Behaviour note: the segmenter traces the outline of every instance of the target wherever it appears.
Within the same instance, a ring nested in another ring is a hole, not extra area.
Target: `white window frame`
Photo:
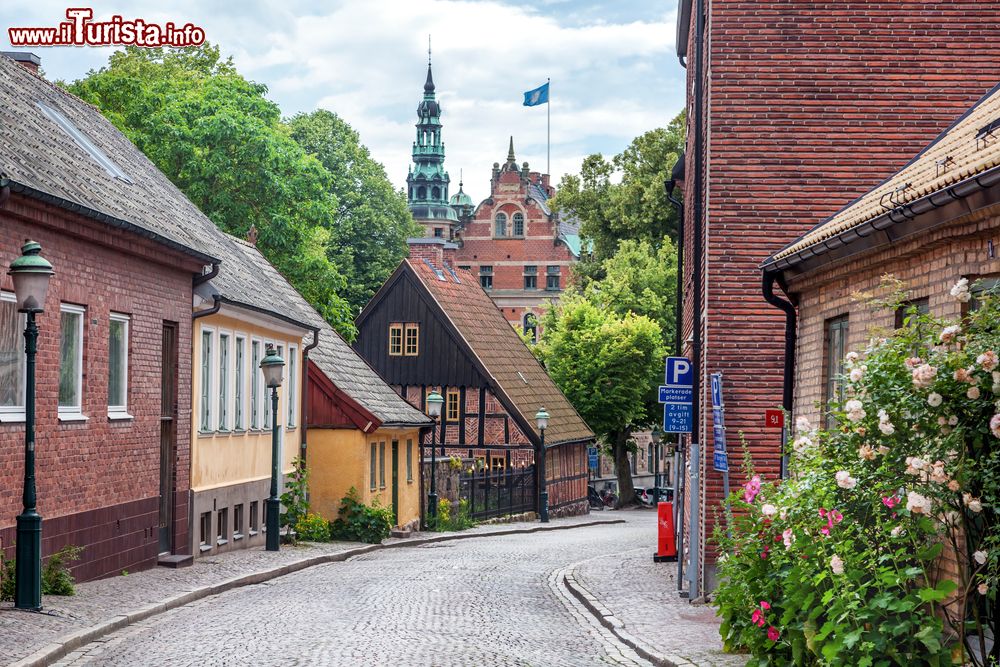
[[[288,370],[286,379],[287,387],[285,394],[287,408],[286,429],[289,430],[296,428],[297,423],[296,416],[297,386],[299,368],[298,359],[298,346],[289,343],[288,350],[289,355],[286,366]]]
[[[25,412],[26,390],[26,358],[22,364],[22,372],[20,376],[20,384],[21,404],[18,406],[0,406],[0,423],[5,422],[24,422],[26,417]],[[16,294],[8,292],[0,292],[0,301],[9,302],[16,305]],[[17,330],[23,332],[26,326],[26,314],[15,311],[18,321]],[[23,350],[20,346],[18,349]]]
[[[88,421],[82,410],[84,390],[83,381],[83,352],[85,343],[84,334],[84,322],[86,315],[86,307],[74,304],[60,303],[60,320],[63,313],[75,314],[79,316],[77,329],[79,340],[77,363],[78,404],[69,406],[58,405],[58,418],[60,422],[71,421]],[[60,323],[60,346],[61,344],[61,321]]]
[[[247,374],[247,368],[248,336],[241,332],[237,332],[234,336],[232,361],[233,365],[233,397],[232,422],[234,431],[247,431],[247,384],[246,380]],[[238,354],[242,345],[242,359],[239,359]]]
[[[271,431],[273,422],[270,420],[275,416],[271,414],[271,404],[269,388],[264,384],[263,371],[260,374],[260,381],[262,389],[263,403],[263,409],[262,413],[263,417],[262,426],[262,430]],[[264,344],[264,349],[262,353],[266,356],[266,349],[270,346],[278,347],[275,341],[265,339]],[[279,398],[279,413],[280,411],[280,396]]]
[[[213,428],[215,415],[214,403],[215,397],[212,390],[215,385],[213,380],[216,373],[215,353],[217,348],[215,329],[207,326],[202,326],[199,333],[201,343],[198,364],[200,380],[199,409],[198,413],[199,423],[198,429],[200,433],[213,433],[215,429]],[[203,361],[205,353],[204,347],[206,334],[208,334],[210,345],[207,370],[205,374],[205,365]]]
[[[224,414],[216,415],[215,430],[219,432],[226,433],[231,431],[233,394],[231,390],[233,361],[232,349],[233,343],[233,332],[220,329],[216,336],[216,349],[218,353],[216,361],[216,367],[213,372],[217,378],[216,391],[218,397],[217,404],[224,409]],[[225,373],[222,366],[223,358],[223,338],[225,338],[225,356],[226,364]]]
[[[250,353],[249,357],[251,394],[250,399],[250,417],[249,426],[251,430],[261,430],[263,426],[263,418],[264,414],[262,401],[263,393],[262,387],[263,383],[262,372],[258,366],[264,354],[265,345],[263,339],[251,337],[250,342]],[[257,358],[254,360],[254,346],[257,346]]]
[[[129,385],[130,330],[130,324],[131,316],[124,314],[111,312],[109,318],[109,322],[121,322],[124,326],[124,358],[122,363],[123,371],[124,397],[125,401],[122,405],[112,405],[110,402],[110,392],[108,398],[108,418],[112,420],[121,419],[132,419],[133,417],[128,411]],[[110,323],[109,325],[109,341],[110,339]],[[110,391],[110,376],[109,378],[109,393]]]

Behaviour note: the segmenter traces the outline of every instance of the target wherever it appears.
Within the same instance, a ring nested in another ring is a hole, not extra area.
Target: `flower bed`
[[[795,424],[790,480],[764,480],[754,473],[749,456],[745,457],[747,484],[732,496],[726,516],[729,533],[718,531],[720,584],[715,599],[722,621],[721,633],[728,648],[752,653],[751,664],[838,665],[915,665],[986,664],[984,628],[995,625],[998,555],[996,519],[1000,458],[1000,299],[987,293],[961,322],[945,322],[911,310],[902,328],[885,337],[876,337],[865,351],[846,355],[842,400],[831,402],[828,429],[817,429],[801,418]],[[968,304],[973,294],[964,278],[951,292],[956,299]]]

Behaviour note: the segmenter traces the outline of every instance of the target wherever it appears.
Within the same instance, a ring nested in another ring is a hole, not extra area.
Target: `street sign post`
[[[659,400],[664,406],[663,431],[667,433],[691,433],[693,417],[693,369],[690,361],[685,357],[667,357],[665,367],[665,384],[659,387]]]
[[[595,470],[598,468],[598,449],[595,447],[589,447],[588,450],[588,461],[590,469]]]

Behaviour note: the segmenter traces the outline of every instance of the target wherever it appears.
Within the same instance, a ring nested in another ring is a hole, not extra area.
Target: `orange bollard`
[[[672,502],[658,502],[658,549],[654,556],[654,562],[677,562],[677,554],[675,541]]]

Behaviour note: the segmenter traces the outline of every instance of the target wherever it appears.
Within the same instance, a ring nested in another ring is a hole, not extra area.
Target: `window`
[[[376,466],[377,446],[375,442],[372,442],[370,446],[370,466],[369,464],[370,489],[374,491],[377,487],[376,482]]]
[[[244,508],[243,504],[234,505],[233,526],[233,537],[234,541],[242,539],[243,535],[243,512]]]
[[[212,431],[211,420],[211,382],[213,339],[213,334],[211,330],[203,329],[201,345],[200,402],[200,431],[207,432]]]
[[[420,186],[417,191],[418,193],[417,198],[420,200],[425,200],[426,198],[426,187],[422,186]]]
[[[505,468],[505,457],[501,456],[491,456],[491,470],[497,473],[502,473]]]
[[[223,545],[227,543],[228,513],[228,508],[225,508],[218,510],[217,523],[217,534],[216,545]]]
[[[211,549],[211,512],[203,512],[200,517],[200,551],[207,551]]]
[[[825,327],[825,352],[824,375],[825,380],[824,403],[835,399],[840,400],[843,396],[843,385],[841,376],[843,375],[848,331],[848,316],[844,315],[827,320]],[[828,420],[828,425],[833,426],[832,422]]]
[[[219,373],[218,377],[219,389],[218,418],[218,431],[228,431],[229,417],[230,351],[230,335],[220,333],[219,338]]]
[[[251,364],[250,371],[251,375],[250,388],[251,392],[250,401],[250,429],[259,429],[262,409],[261,410],[260,400],[263,393],[259,385],[263,382],[262,377],[262,372],[259,367],[261,359],[261,342],[258,340],[253,340],[251,344]]]
[[[297,348],[293,346],[289,346],[288,370],[286,395],[287,409],[287,428],[291,429],[296,427],[296,414],[297,378],[297,356],[298,352]]]
[[[413,439],[407,439],[406,460],[406,476],[407,482],[413,482]]]
[[[558,291],[560,288],[560,266],[547,266],[546,277],[546,290],[551,291]]]
[[[512,216],[513,224],[513,236],[520,237],[524,236],[524,217],[522,213],[518,212]]]
[[[385,478],[385,445],[387,444],[383,441],[379,443],[379,484],[380,488],[384,489],[386,485]]]
[[[491,290],[493,286],[493,266],[481,266],[479,270],[480,283],[484,290]]]
[[[109,324],[109,354],[108,409],[109,417],[128,417],[127,410],[128,378],[129,319],[127,315],[111,313]]]
[[[405,324],[405,356],[417,356],[419,351],[419,324]]]
[[[80,130],[59,111],[41,102],[35,102],[42,112],[72,138],[77,145],[86,152],[110,175],[128,183],[132,183],[128,176],[102,151],[89,140]]]
[[[443,238],[443,229],[439,227],[435,228],[434,229],[434,237],[437,238]]]
[[[390,324],[389,331],[389,356],[402,356],[403,352],[402,338],[403,338],[403,324]]]
[[[973,284],[971,286],[972,297],[967,306],[967,312],[972,312],[979,309],[982,305],[981,298],[985,293],[998,294],[998,286],[1000,286],[1000,278],[994,277],[977,279],[973,277],[969,277],[969,282]]]
[[[262,511],[263,515],[262,520],[260,525],[260,529],[262,533],[267,533],[267,519],[266,515],[267,499],[264,499],[261,503]]]
[[[25,379],[26,375],[23,333],[26,325],[25,314],[18,313],[15,295],[3,291],[0,295],[0,420],[6,418],[14,420],[24,420]]]
[[[82,411],[82,370],[83,348],[83,321],[85,311],[84,307],[62,304],[61,308],[59,398],[59,413],[64,414],[80,415]]]
[[[458,421],[460,418],[460,392],[456,389],[451,389],[446,392],[446,421]]]
[[[495,219],[495,237],[507,237],[507,215],[501,212],[496,214]]]
[[[523,318],[523,331],[525,335],[530,335],[532,342],[537,342],[537,318],[535,314],[531,313],[526,313]]]
[[[911,310],[915,309],[918,314],[929,314],[929,299],[925,297],[906,301],[900,304],[895,313],[895,328],[903,328],[906,319],[911,315]]]
[[[257,500],[250,503],[249,510],[249,534],[252,536],[257,534],[259,529],[259,504]]]
[[[440,199],[440,189],[437,185],[432,188],[432,197],[435,201],[436,200]]]
[[[234,402],[233,425],[234,430],[242,431],[245,427],[245,355],[246,339],[242,336],[237,336],[235,340],[234,373],[234,385],[233,389],[234,397]]]
[[[524,290],[532,290],[537,289],[537,266],[524,266]]]

